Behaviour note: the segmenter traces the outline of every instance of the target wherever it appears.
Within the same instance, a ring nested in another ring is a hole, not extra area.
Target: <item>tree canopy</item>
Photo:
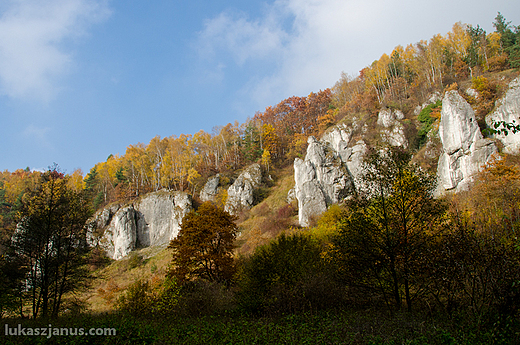
[[[234,273],[234,264],[233,257],[234,241],[239,231],[235,223],[236,217],[231,215],[209,202],[205,202],[196,210],[192,210],[183,218],[181,228],[177,237],[171,241],[169,247],[173,249],[172,269],[169,274],[182,281],[186,281],[196,277],[220,283],[229,283]]]

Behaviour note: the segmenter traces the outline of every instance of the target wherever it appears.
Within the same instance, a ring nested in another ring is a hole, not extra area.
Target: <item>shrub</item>
[[[162,314],[166,314],[172,311],[178,305],[180,296],[180,291],[181,289],[174,278],[168,277],[158,286],[155,292],[153,299],[153,311]]]
[[[440,108],[442,105],[442,101],[439,100],[435,103],[430,104],[423,109],[418,116],[418,119],[421,124],[421,126],[417,134],[418,138],[418,147],[421,147],[426,141],[427,136],[428,132],[432,129],[433,124],[436,119],[440,118]]]
[[[231,312],[236,309],[236,305],[233,291],[221,284],[200,279],[187,282],[183,284],[180,290],[178,302],[175,309],[176,314],[183,317],[195,317],[209,315],[220,315]]]
[[[340,295],[340,289],[333,281],[326,268],[325,262],[321,257],[321,243],[307,236],[297,234],[289,236],[283,234],[277,239],[264,247],[259,247],[252,256],[242,261],[239,279],[240,293],[240,303],[246,312],[275,314],[280,313],[319,309],[329,306],[333,303],[337,303]]]
[[[153,298],[152,291],[150,285],[147,281],[138,280],[134,284],[130,285],[126,292],[118,298],[116,305],[116,309],[126,314],[134,316],[140,316],[149,314],[152,310],[152,304]]]
[[[167,277],[163,282],[157,281],[151,283],[147,281],[139,280],[129,286],[126,292],[118,298],[116,305],[116,309],[125,314],[133,316],[145,316],[154,313],[165,314],[173,311],[179,300],[180,288],[174,278]]]
[[[141,266],[143,264],[143,260],[142,256],[141,256],[135,252],[131,252],[128,261],[128,267],[131,269]]]

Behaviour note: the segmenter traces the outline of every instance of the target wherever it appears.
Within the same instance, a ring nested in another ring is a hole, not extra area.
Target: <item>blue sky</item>
[[[0,0],[0,170],[14,171],[18,168],[44,169],[56,162],[68,173],[79,167],[86,173],[98,162],[103,161],[111,154],[124,154],[128,144],[147,143],[155,136],[193,134],[202,129],[210,133],[213,127],[236,121],[240,122],[292,95],[302,96],[333,86],[343,72],[354,74],[398,45],[405,45],[448,32],[456,21],[479,25],[489,32],[493,30],[492,23],[499,10],[514,25],[520,24],[520,2],[508,0],[483,1],[341,0],[214,1],[116,0]]]

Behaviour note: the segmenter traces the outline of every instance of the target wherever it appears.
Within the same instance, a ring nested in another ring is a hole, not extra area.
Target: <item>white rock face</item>
[[[350,155],[348,157],[345,162],[352,177],[356,189],[359,189],[361,187],[362,183],[360,179],[362,171],[362,166],[363,160],[367,151],[367,146],[363,140],[359,140],[351,149]]]
[[[353,131],[344,124],[339,125],[335,126],[329,131],[325,133],[322,137],[321,141],[329,144],[340,157],[345,163],[349,158],[351,154],[352,149],[348,147],[352,136]]]
[[[210,178],[208,180],[204,186],[200,193],[200,197],[202,201],[214,201],[219,189],[220,177],[219,173],[217,175]]]
[[[492,159],[493,154],[497,152],[497,148],[492,140],[484,139],[479,129],[472,107],[454,90],[447,93],[443,100],[439,130],[439,134],[442,145],[442,151],[438,163],[437,173],[439,180],[438,195],[442,195],[445,191],[452,190],[456,192],[466,189],[472,181],[473,175],[480,171],[485,163]]]
[[[518,77],[511,82],[505,96],[497,102],[495,111],[490,114],[486,117],[486,122],[488,126],[492,127],[494,122],[504,121],[507,123],[516,123],[516,125],[520,125],[520,77]],[[500,134],[494,136],[504,144],[504,152],[509,153],[520,153],[520,132],[514,133],[509,131],[508,135]]]
[[[88,237],[90,245],[100,245],[111,258],[118,260],[124,257],[137,247],[145,247],[166,244],[178,235],[183,217],[192,209],[191,197],[183,192],[172,192],[163,190],[158,192],[148,194],[141,199],[123,207],[117,204],[111,205],[100,211],[91,219]]]
[[[191,198],[186,193],[180,192],[159,191],[159,192],[149,194],[140,201],[136,206],[136,210],[138,214],[137,227],[137,238],[139,247],[145,247],[167,243],[178,235],[180,229],[182,218],[191,210],[192,206]]]
[[[377,124],[380,126],[384,127],[380,133],[382,139],[386,142],[393,146],[401,146],[407,149],[408,142],[404,134],[404,126],[398,121],[404,119],[404,114],[399,110],[384,109],[379,112]]]
[[[254,201],[254,197],[253,193],[256,188],[258,188],[262,180],[262,176],[261,169],[259,164],[253,164],[244,170],[235,181],[228,189],[228,194],[225,207],[225,211],[236,215],[240,209],[250,209],[253,205]]]
[[[298,158],[294,161],[295,179],[295,193],[298,201],[299,215],[299,222],[301,226],[308,226],[312,217],[317,216],[326,211],[328,205],[339,202],[353,193],[355,188],[352,177],[348,169],[347,165],[343,162],[342,157],[347,161],[352,155],[352,150],[347,147],[350,136],[344,127],[337,127],[325,135],[323,141],[317,141],[313,136],[309,137],[308,142],[307,154],[304,161]],[[337,152],[333,146],[339,149]]]
[[[136,212],[132,205],[121,208],[115,215],[114,215],[100,242],[101,245],[104,249],[109,257],[118,260],[124,257],[135,248],[137,236],[136,225]]]

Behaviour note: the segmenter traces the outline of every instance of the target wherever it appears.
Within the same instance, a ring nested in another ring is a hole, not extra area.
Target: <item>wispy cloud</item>
[[[106,2],[102,0],[9,0],[0,7],[0,92],[4,95],[14,98],[28,98],[46,101],[53,98],[61,86],[58,82],[60,78],[66,75],[73,63],[72,49],[68,43],[85,34],[90,25],[105,18],[110,14]]]
[[[259,17],[253,19],[244,13],[227,11],[206,22],[204,29],[199,35],[198,47],[201,56],[208,60],[231,59],[239,66],[249,63],[265,63],[266,69],[257,69],[242,90],[242,94],[258,104],[263,104],[277,98],[285,97],[331,86],[340,76],[341,71],[345,68],[346,60],[363,53],[356,49],[362,42],[360,30],[364,27],[365,35],[370,29],[366,27],[366,20],[375,20],[384,13],[384,0],[374,0],[367,2],[336,0],[279,0],[266,7],[266,11]]]
[[[226,11],[214,18],[206,21],[204,29],[200,34],[198,45],[200,55],[208,59],[214,58],[216,54],[228,51],[232,53],[232,58],[240,66],[250,59],[262,59],[268,57],[272,58],[272,54],[276,54],[284,46],[284,42],[288,35],[280,26],[280,16],[276,15],[274,11],[270,11],[267,15],[258,20],[251,20],[244,12]]]
[[[52,144],[49,138],[49,135],[51,131],[51,127],[38,127],[32,124],[26,127],[22,133],[24,139],[30,142],[37,147],[41,149],[48,149],[52,148]]]
[[[199,35],[198,45],[202,56],[215,64],[220,60],[233,61],[240,68],[253,66],[249,81],[243,86],[240,97],[261,105],[265,105],[293,95],[304,95],[308,92],[333,86],[343,72],[356,73],[386,52],[388,55],[396,45],[414,43],[422,39],[428,39],[438,33],[444,34],[451,29],[451,25],[460,20],[481,19],[481,13],[488,13],[491,19],[496,13],[490,6],[488,1],[480,0],[475,4],[468,0],[457,3],[447,0],[420,2],[409,0],[393,1],[381,0],[277,0],[265,7],[264,13],[254,17],[228,10],[207,21],[203,30]],[[481,8],[469,18],[467,9],[469,5]],[[498,0],[500,6],[508,1]],[[483,24],[480,20],[472,24]],[[233,66],[227,65],[229,71]]]

